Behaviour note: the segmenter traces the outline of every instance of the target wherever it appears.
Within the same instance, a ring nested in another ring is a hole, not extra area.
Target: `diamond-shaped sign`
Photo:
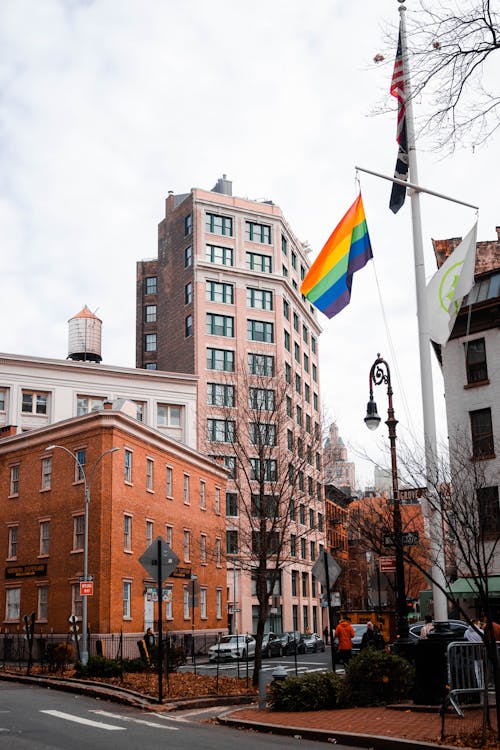
[[[140,557],[139,561],[152,578],[158,581],[159,563],[161,563],[161,581],[170,576],[179,563],[179,559],[164,539],[159,535]]]
[[[328,589],[327,582],[327,578],[325,564],[328,566],[328,582],[330,590],[336,582],[341,572],[341,567],[328,552],[325,551],[320,554],[313,567],[312,570],[313,575],[320,581],[324,589]]]

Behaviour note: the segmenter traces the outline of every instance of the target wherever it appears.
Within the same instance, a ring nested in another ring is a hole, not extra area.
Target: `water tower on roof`
[[[68,358],[77,361],[88,361],[98,363],[102,361],[101,350],[101,335],[102,321],[85,305],[83,309],[69,320]]]

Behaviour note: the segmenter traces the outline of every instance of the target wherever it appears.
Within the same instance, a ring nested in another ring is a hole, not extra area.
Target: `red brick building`
[[[93,595],[88,597],[88,624],[92,637],[111,633],[140,634],[157,619],[155,582],[139,563],[139,557],[160,534],[175,551],[186,574],[195,574],[200,588],[194,619],[189,596],[190,578],[168,578],[162,619],[169,631],[182,632],[219,632],[227,626],[226,568],[220,550],[226,533],[221,499],[225,497],[226,471],[206,457],[117,410],[105,409],[17,435],[9,435],[5,428],[0,440],[0,552],[5,565],[0,580],[0,616],[4,632],[16,632],[26,614],[36,613],[36,633],[67,633],[70,614],[82,617],[82,601],[79,584],[84,568],[84,478],[75,459],[57,445],[72,452],[84,468],[90,493],[89,516],[88,574],[93,576]]]

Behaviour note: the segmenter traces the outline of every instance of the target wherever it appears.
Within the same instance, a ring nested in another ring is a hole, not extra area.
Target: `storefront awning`
[[[477,586],[473,578],[459,578],[448,587],[449,592],[453,595],[462,598],[475,598],[478,594]],[[500,575],[496,576],[488,576],[488,591],[490,597],[500,597]]]

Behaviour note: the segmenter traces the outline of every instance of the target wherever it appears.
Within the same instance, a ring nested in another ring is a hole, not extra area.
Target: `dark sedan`
[[[269,658],[275,656],[283,656],[283,645],[281,640],[279,636],[272,632],[264,634],[262,644],[262,658]]]
[[[304,635],[303,640],[304,647],[306,652],[310,652],[315,653],[319,651],[324,652],[325,650],[325,644],[322,638],[316,633],[313,633],[308,635]]]
[[[305,654],[305,647],[302,634],[297,631],[289,631],[282,633],[278,636],[281,642],[283,655],[298,654]]]

